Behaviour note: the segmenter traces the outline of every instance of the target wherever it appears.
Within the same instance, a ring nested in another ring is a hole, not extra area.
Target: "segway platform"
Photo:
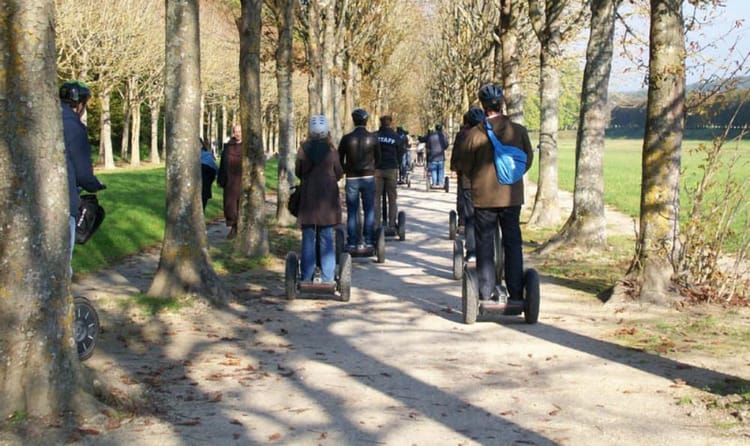
[[[295,252],[289,252],[286,257],[285,280],[285,291],[287,300],[293,300],[297,297],[299,293],[306,293],[316,295],[334,295],[338,294],[340,300],[345,302],[350,300],[352,262],[350,253],[345,252],[340,253],[337,258],[336,273],[334,282],[319,282],[319,269],[317,267],[313,281],[301,281],[300,262]]]
[[[478,316],[490,314],[519,315],[523,313],[525,322],[529,324],[535,324],[538,320],[540,304],[539,277],[535,269],[526,269],[524,276],[524,299],[520,301],[508,300],[503,302],[487,300],[479,301],[478,283],[476,270],[465,267],[462,284],[462,307],[464,323],[469,324],[476,322]]]

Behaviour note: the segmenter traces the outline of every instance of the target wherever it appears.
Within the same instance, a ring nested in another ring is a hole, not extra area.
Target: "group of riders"
[[[334,227],[342,223],[342,206],[340,202],[338,181],[345,176],[346,224],[346,249],[351,252],[373,249],[376,228],[386,224],[385,231],[394,231],[397,221],[397,185],[406,181],[408,173],[413,167],[409,133],[401,127],[393,128],[393,118],[389,115],[381,116],[379,129],[374,133],[367,130],[369,115],[364,109],[358,108],[352,112],[353,131],[344,135],[337,146],[331,139],[328,122],[324,115],[311,116],[309,124],[309,135],[298,150],[295,173],[301,181],[301,203],[297,221],[302,229],[301,281],[312,281],[316,266],[320,264],[320,281],[334,281],[335,264]],[[463,125],[455,138],[450,165],[459,178],[458,197],[458,211],[464,224],[467,246],[466,261],[476,261],[480,301],[506,299],[510,301],[523,299],[523,271],[522,242],[519,218],[524,195],[522,178],[513,184],[498,183],[493,162],[495,155],[492,138],[517,147],[527,155],[526,171],[531,165],[533,154],[527,130],[501,113],[504,97],[501,87],[490,83],[481,87],[477,95],[482,108],[473,107],[464,114]],[[444,179],[445,155],[448,144],[441,125],[436,125],[435,129],[417,138],[416,164],[428,163],[430,185],[442,187]],[[502,245],[504,252],[504,277],[507,288],[496,282],[493,241],[498,226],[502,232]],[[387,218],[382,221],[381,206],[375,204],[385,196],[387,200]],[[359,216],[361,203],[364,213]]]

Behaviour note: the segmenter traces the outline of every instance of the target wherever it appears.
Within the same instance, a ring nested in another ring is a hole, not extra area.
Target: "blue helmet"
[[[473,126],[483,121],[486,116],[484,112],[481,108],[477,107],[472,107],[463,115],[464,121],[467,125]]]
[[[484,84],[479,90],[478,95],[479,99],[485,109],[500,110],[503,103],[504,94],[500,86],[492,83]]]

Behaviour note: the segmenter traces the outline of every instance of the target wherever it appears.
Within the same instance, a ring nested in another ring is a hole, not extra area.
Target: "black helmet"
[[[464,115],[464,122],[469,125],[473,126],[484,120],[486,116],[484,112],[481,108],[477,107],[471,107]]]
[[[366,124],[369,117],[369,115],[364,109],[358,108],[353,111],[351,115],[354,123],[356,125],[362,125]]]
[[[483,106],[483,107],[498,111],[502,105],[504,96],[501,88],[497,84],[489,83],[482,86],[479,90],[478,97]]]
[[[435,128],[437,132],[442,131],[443,127],[441,124],[436,124]]]
[[[80,81],[66,81],[60,88],[59,93],[60,99],[66,102],[76,104],[87,101],[91,94],[90,90],[86,84]]]

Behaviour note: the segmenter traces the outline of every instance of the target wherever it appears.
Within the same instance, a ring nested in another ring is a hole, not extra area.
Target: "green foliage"
[[[141,309],[146,315],[153,315],[164,312],[170,312],[174,313],[178,312],[182,309],[191,306],[193,301],[189,296],[184,296],[179,298],[171,297],[173,298],[153,297],[141,293],[137,293],[130,296],[128,300],[121,302],[127,306],[134,306]]]

